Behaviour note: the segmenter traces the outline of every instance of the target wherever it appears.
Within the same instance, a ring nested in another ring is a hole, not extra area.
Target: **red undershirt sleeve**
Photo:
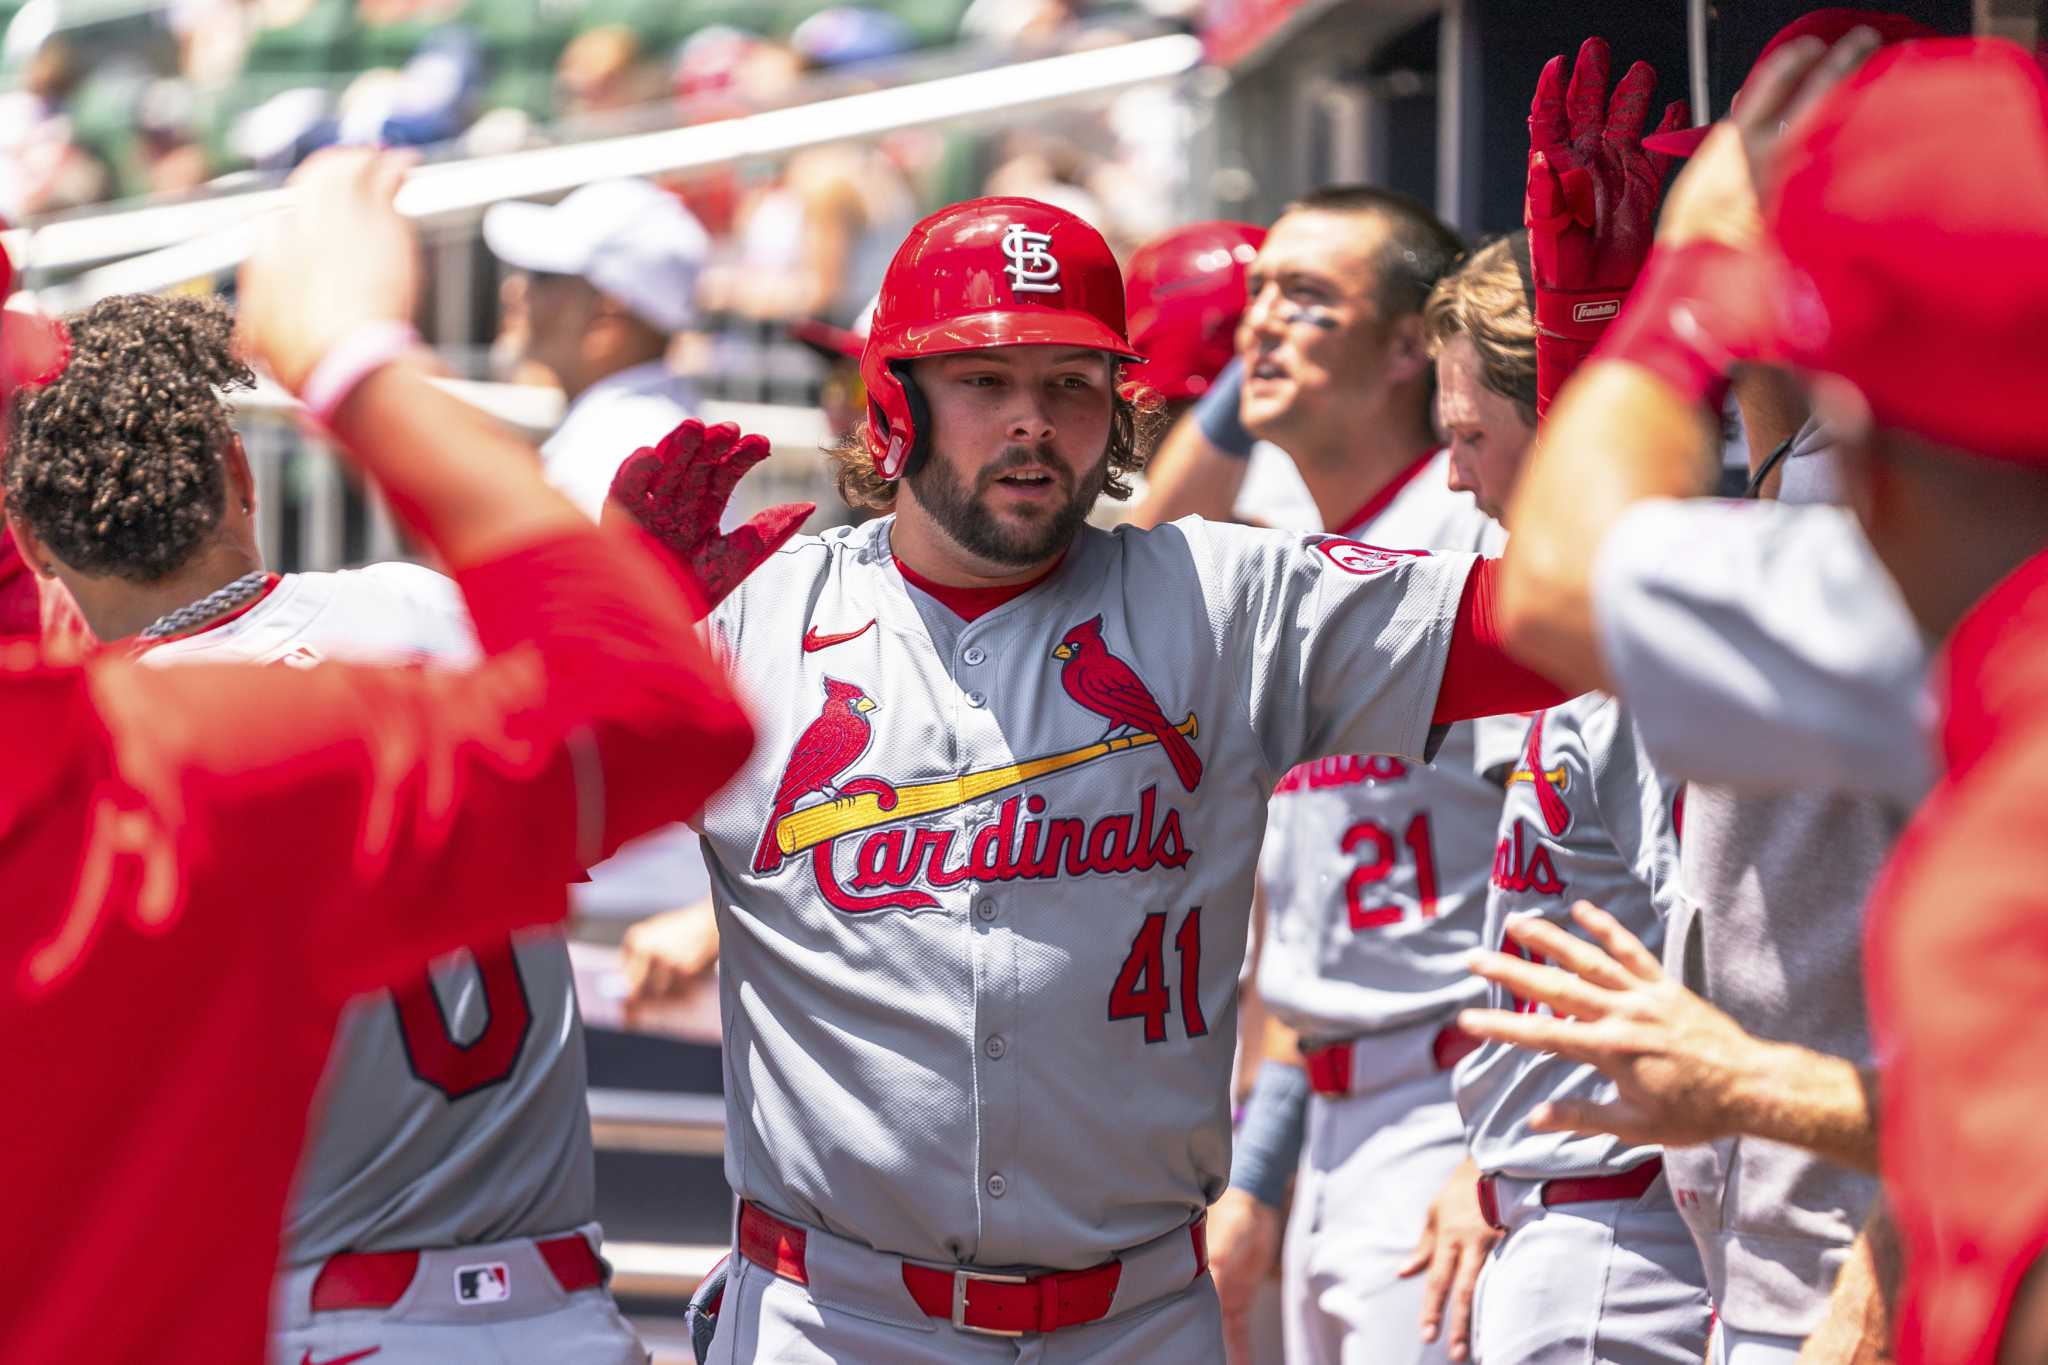
[[[1540,710],[1556,705],[1574,695],[1508,656],[1496,613],[1498,559],[1484,558],[1477,563],[1466,582],[1453,623],[1452,637],[1431,723],[1441,725],[1491,715]]]

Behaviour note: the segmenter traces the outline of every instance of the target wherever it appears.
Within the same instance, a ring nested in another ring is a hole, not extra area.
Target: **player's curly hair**
[[[1474,252],[1435,285],[1422,311],[1431,356],[1460,334],[1471,338],[1478,359],[1482,386],[1513,401],[1521,418],[1533,427],[1536,421],[1537,378],[1536,331],[1529,295],[1515,257],[1516,239],[1527,235],[1519,233],[1503,237]]]
[[[1133,489],[1129,476],[1141,472],[1166,424],[1165,402],[1154,389],[1135,383],[1119,384],[1113,396],[1111,429],[1108,441],[1108,478],[1103,491],[1110,497],[1121,500],[1131,496]],[[864,420],[826,449],[838,493],[851,509],[885,513],[893,508],[900,480],[884,480],[875,470],[874,457],[866,436],[867,424]]]
[[[223,392],[254,387],[255,373],[232,349],[233,317],[217,299],[139,295],[111,296],[68,320],[72,354],[59,378],[19,396],[14,408],[4,476],[8,505],[64,563],[85,574],[114,575],[137,582],[156,582],[184,565],[217,527],[225,509],[224,452],[234,437]]]

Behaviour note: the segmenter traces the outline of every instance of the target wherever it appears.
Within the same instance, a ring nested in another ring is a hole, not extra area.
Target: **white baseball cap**
[[[490,250],[504,263],[525,271],[578,276],[659,330],[676,333],[693,320],[695,286],[710,245],[704,228],[677,197],[642,179],[618,179],[581,186],[553,206],[511,201],[491,206],[483,218],[483,235]]]

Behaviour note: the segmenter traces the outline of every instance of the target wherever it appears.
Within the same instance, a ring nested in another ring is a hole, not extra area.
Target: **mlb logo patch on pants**
[[[510,1297],[509,1268],[504,1262],[459,1266],[455,1272],[455,1291],[457,1302],[467,1304],[483,1304],[503,1302]]]

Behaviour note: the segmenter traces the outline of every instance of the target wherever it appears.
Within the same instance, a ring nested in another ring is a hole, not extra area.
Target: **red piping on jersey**
[[[255,597],[224,614],[201,624],[192,629],[178,634],[136,643],[134,652],[141,653],[151,648],[177,640],[187,639],[216,629],[242,617],[266,600],[281,582],[281,574],[268,573],[262,590]]]
[[[1357,535],[1366,524],[1386,509],[1405,487],[1413,481],[1437,454],[1440,448],[1432,447],[1422,453],[1371,496],[1362,507],[1331,529],[1331,533],[1348,537]]]
[[[1496,610],[1498,559],[1481,558],[1467,579],[1452,625],[1452,637],[1431,723],[1448,724],[1483,716],[1549,709],[1573,695],[1508,655]]]
[[[1063,561],[1064,555],[1043,573],[1023,583],[988,587],[963,587],[937,583],[916,572],[892,553],[892,559],[905,581],[935,599],[966,621],[972,621],[1034,588],[1051,576]]]

